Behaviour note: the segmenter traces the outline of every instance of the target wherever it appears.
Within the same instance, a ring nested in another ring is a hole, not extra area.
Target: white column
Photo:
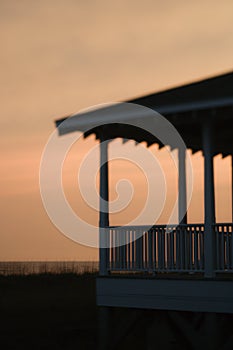
[[[109,207],[108,202],[109,198],[108,173],[108,141],[106,141],[104,137],[103,130],[101,130],[100,141],[100,165],[103,164],[100,168],[100,195],[99,218],[99,238],[100,246],[106,246],[107,242],[107,236],[108,232],[104,229],[109,226]],[[100,248],[99,251],[100,275],[106,275],[108,271],[107,270],[109,259],[109,248]]]
[[[215,244],[215,237],[213,227],[214,222],[215,224],[215,206],[214,183],[214,179],[213,156],[213,122],[210,118],[204,121],[202,128],[202,140],[203,144],[204,164],[204,218],[205,222],[204,237],[204,248],[205,270],[205,277],[211,278],[215,276],[215,261],[216,257]]]
[[[231,206],[232,208],[232,223],[233,221],[233,155],[231,155],[231,186],[232,200]]]
[[[188,223],[187,222],[187,203],[186,176],[186,151],[185,147],[180,147],[178,150],[178,162],[179,166],[178,183],[178,212],[179,210],[178,215],[179,223],[184,224]]]

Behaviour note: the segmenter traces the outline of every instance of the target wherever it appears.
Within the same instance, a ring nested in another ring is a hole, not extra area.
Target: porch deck
[[[202,275],[172,274],[168,273],[163,275],[162,273],[155,277],[135,275],[119,275],[98,277],[96,282],[97,302],[97,306],[110,307],[121,307],[141,309],[170,310],[182,311],[201,312],[228,313],[233,314],[233,279],[231,274],[217,274],[215,278],[210,279],[206,278]]]
[[[97,305],[108,307],[122,307],[148,309],[173,310],[198,312],[233,313],[233,239],[232,235],[233,223],[219,223],[213,225],[214,244],[215,254],[215,275],[211,278],[205,278],[205,230],[203,224],[190,224],[175,226],[158,225],[148,228],[144,226],[111,227],[105,228],[105,238],[109,238],[110,248],[106,250],[107,259],[106,274],[97,278],[96,288],[97,292]]]

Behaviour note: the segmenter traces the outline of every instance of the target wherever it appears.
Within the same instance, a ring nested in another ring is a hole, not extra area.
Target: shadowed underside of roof
[[[233,153],[232,134],[233,136],[233,72],[230,73],[171,89],[130,100],[125,102],[132,103],[151,108],[162,114],[173,124],[180,134],[187,146],[194,152],[202,150],[202,134],[201,127],[206,118],[214,125],[214,153],[226,156]],[[161,148],[163,145],[159,140],[144,130],[117,122],[109,121],[106,113],[106,124],[104,127],[104,131],[107,138],[112,139],[120,137],[128,139],[132,139],[138,142],[146,141],[149,146],[157,142]],[[87,127],[92,118],[96,118],[95,112],[91,111],[82,114],[78,114],[74,125],[70,128],[62,130],[62,126],[59,127],[59,134],[65,134],[74,131],[83,131],[83,120],[87,122]],[[96,134],[96,138],[100,138],[100,127],[94,127],[84,134],[86,137],[92,134]],[[64,118],[56,121],[58,127],[64,119]],[[105,107],[101,110],[106,111]]]
[[[221,100],[224,105],[224,101],[231,100],[233,99],[233,72],[229,73],[203,80],[193,83],[181,86],[156,93],[140,97],[129,101],[135,103],[149,107],[153,107],[162,108],[175,106],[188,105],[196,104],[197,109],[202,108],[197,106],[201,105],[210,104],[219,101],[219,105]]]

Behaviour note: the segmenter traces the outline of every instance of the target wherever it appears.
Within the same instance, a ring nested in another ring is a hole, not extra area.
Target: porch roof
[[[201,128],[203,121],[207,118],[213,123],[215,132],[214,154],[221,153],[224,157],[233,153],[232,141],[233,127],[233,72],[229,73],[159,92],[126,101],[151,108],[166,117],[175,127],[181,135],[188,148],[195,152],[202,150],[202,135]],[[60,136],[74,131],[83,131],[89,129],[84,135],[86,137],[94,133],[97,139],[100,137],[99,132],[99,127],[95,126],[100,122],[108,123],[105,127],[105,133],[109,139],[120,137],[134,140],[138,142],[146,141],[149,146],[157,142],[161,148],[163,146],[160,141],[149,133],[139,128],[128,126],[121,124],[122,120],[127,120],[127,116],[117,115],[117,105],[114,107],[104,107],[99,110],[92,110],[74,115],[70,118],[70,122],[62,124],[68,117],[56,120],[56,126],[58,127]],[[115,113],[109,113],[112,108],[115,108]]]

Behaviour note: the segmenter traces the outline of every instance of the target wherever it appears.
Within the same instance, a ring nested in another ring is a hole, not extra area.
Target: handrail
[[[155,224],[149,225],[124,225],[106,226],[105,228],[115,229],[118,228],[118,229],[125,228],[127,229],[132,228],[162,228],[178,226],[185,227],[191,227],[189,226],[195,227],[204,226],[204,223],[191,223],[185,224],[182,223],[178,224],[159,224],[153,225]],[[229,222],[224,222],[226,223],[213,223],[213,226],[220,226],[233,225],[233,223]]]
[[[136,229],[149,229],[162,228],[166,228],[183,227],[197,227],[204,226],[204,224],[202,223],[197,223],[193,224],[168,224],[150,225],[131,225],[113,226],[108,226],[104,228],[115,229]]]

